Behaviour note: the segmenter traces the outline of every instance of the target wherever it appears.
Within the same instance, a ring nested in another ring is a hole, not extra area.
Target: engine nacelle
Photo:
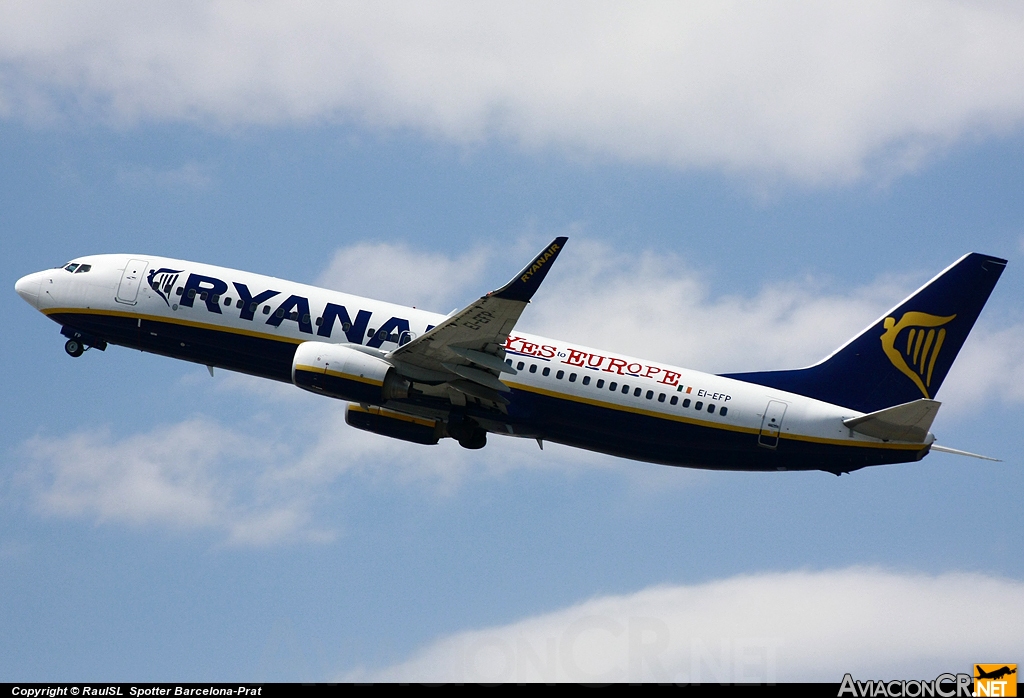
[[[384,360],[343,345],[309,341],[298,345],[293,359],[292,380],[296,386],[317,393],[349,401],[372,404],[382,404],[388,400],[408,397],[410,383],[399,375],[391,365]]]
[[[410,416],[379,407],[364,407],[360,405],[349,405],[346,411],[346,421],[350,426],[377,434],[425,445],[436,445],[444,432],[444,423],[434,420]]]

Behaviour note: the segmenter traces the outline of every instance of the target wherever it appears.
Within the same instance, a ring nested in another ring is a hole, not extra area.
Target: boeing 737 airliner
[[[483,448],[489,433],[555,442],[632,459],[672,465],[731,470],[822,470],[840,474],[868,466],[920,460],[931,450],[958,451],[936,445],[930,428],[940,404],[933,399],[1003,270],[1007,260],[968,253],[819,364],[796,370],[714,375],[516,331],[517,322],[567,241],[559,236],[505,286],[447,316],[227,268],[153,256],[113,254],[82,257],[57,268],[24,276],[15,286],[21,297],[61,326],[69,356],[115,344],[221,368],[287,382],[309,391],[349,402],[345,419],[352,427],[426,445],[451,436],[467,449]]]

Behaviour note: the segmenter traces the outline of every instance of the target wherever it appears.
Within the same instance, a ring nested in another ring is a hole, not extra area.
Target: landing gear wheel
[[[464,448],[474,450],[483,448],[486,444],[486,431],[482,429],[476,429],[465,435],[462,438],[458,439],[458,443]]]
[[[76,358],[81,356],[84,352],[84,347],[78,340],[70,339],[65,343],[65,350],[68,355]]]

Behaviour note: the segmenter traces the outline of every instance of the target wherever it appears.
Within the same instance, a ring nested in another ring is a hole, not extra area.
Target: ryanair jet
[[[940,405],[934,398],[1005,266],[1006,259],[968,253],[821,362],[803,369],[714,375],[516,331],[517,322],[567,242],[559,236],[506,285],[447,316],[227,268],[145,255],[93,255],[19,279],[15,290],[26,301],[60,325],[70,357],[114,344],[203,364],[286,382],[349,403],[345,419],[352,427],[428,446],[450,436],[468,449],[483,448],[490,433],[553,442],[633,459],[678,466],[751,471],[822,470],[839,474],[868,466],[920,460],[932,450],[974,455],[937,445],[930,428]]]

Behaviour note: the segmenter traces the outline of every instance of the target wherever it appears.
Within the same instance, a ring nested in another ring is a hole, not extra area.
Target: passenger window
[[[585,385],[589,385],[590,381],[590,376],[584,376],[582,380],[582,384]]]
[[[378,334],[378,338],[384,341],[389,339],[389,337],[388,333],[383,330],[381,330]]]
[[[699,411],[702,410],[703,406],[703,402],[701,401],[697,401],[694,406],[695,410]]]
[[[654,394],[652,390],[648,390],[645,397],[649,400],[652,399]]]
[[[195,289],[190,289],[188,295],[189,299],[194,299],[196,294],[196,293]]]
[[[230,307],[232,304],[232,300],[229,296],[224,298],[224,303],[225,307]]]
[[[617,390],[618,384],[614,381],[609,384],[609,390],[611,391],[615,391]]]
[[[255,313],[257,309],[257,304],[255,303],[251,303],[249,307],[249,312],[251,313]]]
[[[719,411],[720,416],[726,416],[728,411],[728,407],[722,406]]]
[[[658,399],[659,402],[665,402],[666,396],[664,393],[660,393]]]
[[[310,315],[308,314],[304,314],[302,318],[302,323],[305,324],[309,324],[310,322]]]
[[[208,292],[204,291],[200,294],[200,300],[202,301],[206,301],[208,297]]]
[[[351,327],[351,323],[347,322],[343,322],[342,325],[342,331],[346,333],[350,331]]]
[[[220,298],[219,294],[214,294],[211,299],[213,303],[219,304],[220,300]]]
[[[322,315],[321,317],[317,317],[315,323],[318,327],[322,325],[323,320]],[[508,361],[509,365],[511,365],[511,361]]]
[[[525,365],[524,362],[520,361],[516,366],[517,370],[523,370]]]
[[[556,374],[556,379],[560,380],[562,379],[564,375],[564,371],[563,370],[559,370]]]
[[[670,400],[670,404],[675,406],[678,402],[678,396],[672,396]]]
[[[642,390],[641,388],[637,387],[634,391],[634,397],[640,397]]]
[[[281,318],[285,317],[284,316],[284,310],[283,308],[279,308],[275,313],[276,317]]]
[[[292,311],[289,316],[290,320],[297,321],[298,319],[298,311]]]
[[[506,359],[505,363],[510,367],[514,366],[513,365],[513,360],[511,359]]]
[[[91,269],[91,265],[85,264],[81,264],[75,273],[86,273],[90,271]]]
[[[544,376],[549,376],[550,374],[550,367],[545,367],[542,372],[543,377]]]
[[[264,315],[269,315],[270,311],[270,306],[263,306],[263,311],[262,311]]]
[[[715,410],[715,405],[711,403],[709,403],[707,410],[709,414],[714,414]]]
[[[537,365],[535,364],[531,364],[529,370],[530,373],[536,373],[537,371]]]
[[[601,390],[604,386],[604,379],[600,379],[596,382],[596,387]]]
[[[176,295],[180,296],[183,295],[183,287],[178,287],[175,292],[177,294]]]
[[[628,394],[629,392],[629,386],[625,384],[622,387],[622,394]]]
[[[688,408],[690,405],[691,401],[689,398],[685,398],[682,404],[683,408]]]
[[[376,332],[376,330],[372,328],[370,329],[369,329],[367,333],[367,337],[373,337]]]
[[[569,382],[575,382],[577,377],[577,373],[571,373],[569,376]]]

